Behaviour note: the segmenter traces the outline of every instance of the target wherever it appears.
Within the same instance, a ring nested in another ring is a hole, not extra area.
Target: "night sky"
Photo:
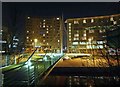
[[[31,2],[22,2],[24,3],[16,2],[6,2],[2,3],[2,10],[3,8],[2,15],[3,15],[2,18],[3,25],[8,27],[8,29],[14,33],[18,33],[19,35],[24,32],[24,21],[26,16],[61,16],[63,12],[64,18],[64,20],[68,18],[81,17],[97,16],[102,15],[107,15],[116,14],[120,13],[120,3],[118,2],[99,2],[95,3],[91,2],[87,3],[89,2],[81,3],[83,2],[74,2],[76,3],[70,2],[63,3],[57,2],[56,3],[50,2],[44,2],[46,3],[40,2],[35,3]]]

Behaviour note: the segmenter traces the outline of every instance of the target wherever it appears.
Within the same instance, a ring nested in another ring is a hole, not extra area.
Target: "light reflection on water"
[[[120,78],[118,77],[106,77],[100,76],[102,77],[97,77],[83,76],[67,76],[66,79],[66,85],[69,86],[77,86],[84,87],[82,86],[87,87],[97,87],[106,86],[113,87],[120,86]]]
[[[101,87],[105,86],[110,87],[119,87],[120,85],[120,77],[105,77],[101,76],[99,77],[85,76],[56,76],[52,75],[54,76],[49,76],[49,80],[46,80],[44,84],[44,85],[49,86],[59,86],[64,87],[62,86],[67,87],[75,87],[73,86],[78,87]]]

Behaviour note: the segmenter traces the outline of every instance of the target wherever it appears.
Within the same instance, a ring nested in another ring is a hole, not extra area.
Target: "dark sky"
[[[87,17],[91,16],[106,15],[115,14],[120,13],[120,3],[116,2],[99,2],[95,3],[91,2],[87,3],[89,2],[81,3],[83,2],[74,2],[76,3],[70,2],[72,3],[68,2],[64,3],[58,2],[54,3],[50,2],[44,2],[46,3],[40,2],[36,2],[38,3],[32,2],[22,2],[24,3],[16,2],[5,2],[3,3],[2,4],[3,8],[2,6],[3,11],[2,16],[3,14],[3,25],[8,27],[10,31],[12,31],[14,33],[18,32],[22,33],[24,30],[24,24],[25,16],[61,16],[63,12],[63,14],[65,19],[69,18],[78,17]]]

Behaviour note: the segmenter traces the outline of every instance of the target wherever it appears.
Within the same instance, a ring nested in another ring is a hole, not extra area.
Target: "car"
[[[65,56],[64,55],[63,60],[65,60],[72,59],[68,56]]]

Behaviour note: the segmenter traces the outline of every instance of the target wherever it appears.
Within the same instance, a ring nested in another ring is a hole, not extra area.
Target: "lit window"
[[[94,30],[89,30],[89,33],[94,33]]]
[[[26,32],[29,33],[29,31]]]
[[[69,34],[71,34],[70,31]]]
[[[29,19],[30,19],[30,17],[26,17]]]
[[[43,20],[44,22],[46,21],[44,20]]]
[[[71,29],[69,29],[69,32],[71,32]]]
[[[45,24],[43,27],[45,28]]]
[[[47,45],[49,45],[48,42]]]
[[[71,27],[72,26],[69,26],[69,30]]]
[[[45,40],[42,41],[45,42]]]
[[[101,37],[105,37],[107,36],[103,36]]]
[[[45,25],[45,23],[42,24]]]
[[[71,36],[68,37],[71,38]]]
[[[71,41],[71,39],[68,40]]]
[[[45,34],[42,35],[45,36]]]
[[[80,44],[83,44],[84,45],[88,43],[84,42],[80,42]]]
[[[48,28],[47,29],[48,31]]]
[[[78,42],[73,42],[73,45],[78,45]]]
[[[60,42],[60,40],[57,41]]]
[[[59,18],[56,19],[59,20]]]
[[[74,21],[74,24],[79,24],[79,22],[78,21]]]
[[[102,30],[99,30],[99,33],[103,33]]]
[[[98,44],[103,44],[103,41],[97,41]]]
[[[74,40],[79,40],[79,38],[74,38]]]
[[[75,37],[78,37],[80,35],[78,34],[74,34]]]
[[[117,21],[114,21],[113,23],[114,25],[117,24]]]
[[[93,37],[92,37],[87,40],[90,42],[95,38]]]
[[[86,40],[86,37],[83,37],[80,39],[85,40]]]
[[[45,32],[48,33],[48,31]]]
[[[86,37],[86,34],[84,34],[82,35]]]
[[[86,30],[84,30],[84,33],[86,33]]]
[[[32,43],[32,40],[31,41]]]
[[[3,32],[3,30],[0,31]]]
[[[77,30],[77,33],[79,33],[79,30]]]
[[[29,38],[28,36],[27,39]]]
[[[99,30],[99,33],[101,33],[105,32],[105,29],[101,30]]]
[[[94,19],[91,19],[91,23],[95,22],[94,21]]]
[[[98,45],[97,48],[103,48],[103,45]]]
[[[84,18],[83,23],[86,23],[86,20]]]
[[[71,26],[71,23],[69,23],[69,26]]]
[[[110,21],[114,21],[113,16],[112,18],[111,16]]]

